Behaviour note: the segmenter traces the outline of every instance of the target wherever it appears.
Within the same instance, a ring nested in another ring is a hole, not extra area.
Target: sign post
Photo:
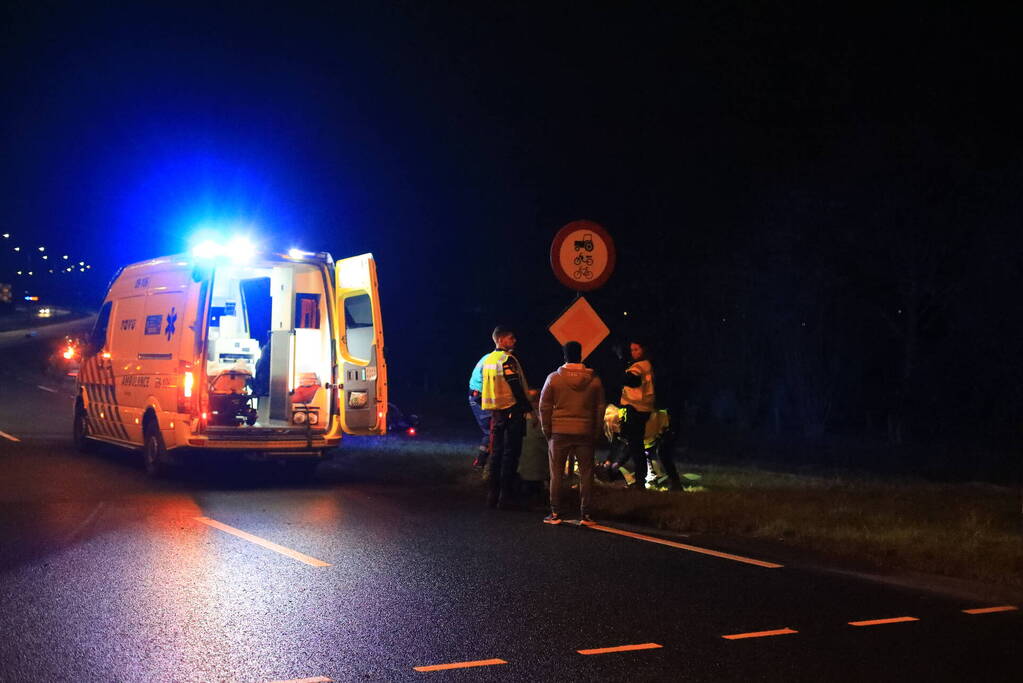
[[[555,275],[560,282],[577,293],[577,298],[548,329],[561,345],[569,341],[578,341],[582,346],[582,359],[586,358],[609,334],[610,330],[580,292],[595,290],[606,283],[614,269],[616,258],[616,252],[612,238],[602,226],[591,221],[579,220],[567,224],[556,234],[551,247],[550,262]]]
[[[592,291],[605,284],[614,270],[616,259],[616,252],[612,238],[603,227],[593,221],[579,220],[567,224],[556,234],[551,247],[550,258],[552,268],[559,281],[567,287],[576,291]]]

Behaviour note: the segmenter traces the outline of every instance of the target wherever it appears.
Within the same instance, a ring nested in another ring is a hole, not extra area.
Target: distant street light
[[[38,251],[43,252],[45,251],[45,247],[43,246],[39,246],[38,249]]]

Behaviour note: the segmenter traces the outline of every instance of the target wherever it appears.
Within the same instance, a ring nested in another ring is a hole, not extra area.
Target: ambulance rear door
[[[370,253],[337,261],[335,266],[336,284],[336,317],[339,363],[339,402],[341,425],[344,432],[355,435],[381,435],[386,433],[387,393],[387,381],[382,324],[375,261]]]

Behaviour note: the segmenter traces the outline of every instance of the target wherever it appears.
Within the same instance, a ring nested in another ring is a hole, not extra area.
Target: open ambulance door
[[[370,253],[337,261],[335,266],[337,306],[337,331],[339,367],[339,409],[342,429],[346,433],[356,435],[382,435],[386,433],[387,393],[386,365],[383,353],[384,343],[375,262]]]

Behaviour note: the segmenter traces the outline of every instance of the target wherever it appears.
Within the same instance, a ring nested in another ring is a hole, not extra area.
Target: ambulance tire
[[[90,432],[87,414],[84,408],[82,401],[78,399],[75,404],[72,436],[75,449],[80,453],[87,454],[95,452],[98,444],[95,440],[88,438]]]
[[[162,435],[155,420],[147,422],[144,429],[143,464],[147,475],[154,478],[162,478],[168,474],[167,452]]]

